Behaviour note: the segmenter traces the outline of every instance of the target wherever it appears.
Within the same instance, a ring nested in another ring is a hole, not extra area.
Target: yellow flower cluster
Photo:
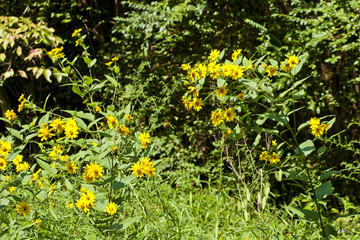
[[[216,62],[220,55],[220,51],[215,49],[216,50],[212,50],[208,58],[209,62],[207,64],[205,63],[196,64],[193,69],[189,64],[182,64],[182,69],[186,71],[191,84],[196,84],[197,80],[204,79],[209,76],[213,79],[220,77],[225,78],[229,78],[233,80],[239,79],[243,77],[245,71],[252,68],[251,61],[247,61],[250,63],[247,67],[243,66],[239,66],[235,61],[241,53],[243,49],[239,49],[233,52],[232,56],[233,62],[228,62],[221,64]],[[186,109],[193,109],[197,111],[201,110],[204,104],[201,97],[199,99],[199,90],[194,86],[188,86],[188,90],[187,95],[182,97],[182,101],[184,104]],[[227,92],[226,86],[224,85],[214,90],[219,98],[226,96]],[[188,83],[186,80],[186,86]]]
[[[121,125],[119,127],[115,132],[119,133],[120,135],[125,136],[131,137],[131,133],[129,129],[130,128],[125,127],[127,126]]]
[[[38,169],[37,172],[33,173],[31,178],[30,179],[29,185],[30,184],[31,185],[33,181],[37,180],[38,176],[41,171],[41,169]]]
[[[86,166],[85,170],[83,174],[84,179],[87,183],[91,183],[96,181],[99,177],[103,176],[104,169],[99,164],[95,162],[96,163],[91,163],[87,165]]]
[[[18,100],[20,104],[18,106],[18,111],[19,113],[23,110],[26,100],[23,93],[22,95],[21,93],[21,95]]]
[[[93,192],[88,190],[82,189],[82,195],[80,199],[75,203],[76,207],[85,212],[86,213],[92,208],[96,205],[94,203],[96,198],[94,193]]]
[[[146,149],[149,145],[151,141],[150,140],[150,134],[148,133],[144,132],[140,134],[139,139],[140,141],[141,139],[141,144],[143,149]]]
[[[145,175],[147,175],[151,177],[155,175],[156,169],[153,165],[153,162],[150,161],[150,158],[144,157],[139,161],[137,162],[132,165],[131,169],[133,172],[131,173],[137,177],[142,177]]]
[[[65,54],[61,51],[63,51],[63,47],[59,47],[61,48],[55,48],[48,52],[49,57],[54,60],[58,58],[64,58],[65,56]]]
[[[212,123],[214,126],[218,125],[225,120],[227,122],[233,121],[235,118],[235,112],[233,108],[228,108],[224,110],[219,109],[216,113],[216,111],[212,111],[211,117]]]
[[[120,124],[119,126],[119,123],[116,118],[112,115],[111,114],[108,116],[106,116],[107,122],[107,124],[110,129],[113,129],[118,128],[114,131],[116,132],[123,136],[126,136],[131,137],[131,132],[127,126]],[[132,118],[133,117],[129,114],[125,114],[125,118],[126,122],[130,122]]]
[[[272,77],[276,75],[277,73],[278,66],[274,66],[271,65],[267,66],[266,71],[267,72],[269,77]]]
[[[200,111],[202,109],[203,103],[201,98],[197,98],[195,97],[194,99],[188,98],[184,98],[184,96],[182,100],[185,106],[185,108],[189,109],[189,110],[193,108],[197,111]]]
[[[65,123],[61,118],[57,118],[57,119],[52,120],[49,125],[49,126],[45,123],[42,123],[41,127],[38,131],[39,133],[38,137],[41,137],[41,141],[46,141],[56,135],[53,132],[52,134],[53,130],[56,134],[60,134],[64,132],[65,136],[69,138],[69,139],[73,139],[77,138],[79,133],[79,129],[75,120],[76,119],[68,119]],[[51,128],[49,128],[50,125]]]
[[[75,120],[75,119],[71,118],[73,119],[68,119],[65,124],[65,130],[64,128],[65,134],[65,136],[69,138],[69,139],[73,139],[77,138],[79,133],[79,129]]]
[[[292,70],[292,69],[296,67],[297,64],[299,64],[299,60],[295,55],[295,54],[291,56],[290,55],[289,59],[285,59],[285,61],[280,63],[282,64],[282,65],[281,69],[286,72],[288,72]]]
[[[7,110],[5,113],[5,119],[6,117],[9,121],[13,121],[17,119],[17,116],[15,112],[13,111],[15,110]]]
[[[30,165],[26,162],[23,162],[23,156],[21,155],[17,155],[15,159],[14,158],[13,162],[16,168],[16,172],[20,172],[26,170],[26,171],[30,169]]]
[[[105,117],[107,118],[107,122],[108,126],[112,129],[116,128],[118,124],[118,122],[114,116],[110,115]]]
[[[11,146],[10,142],[6,142],[2,140],[0,140],[0,170],[5,170],[7,166],[8,162],[7,157],[9,154],[11,150]],[[16,172],[20,172],[24,170],[28,170],[30,167],[28,163],[26,162],[22,162],[22,155],[18,155],[13,159],[12,163],[15,165],[16,171]]]
[[[247,67],[243,66],[239,66],[236,64],[232,63],[218,64],[214,61],[212,61],[207,65],[203,64],[195,65],[195,68],[191,69],[190,65],[183,66],[183,69],[188,69],[187,72],[190,82],[193,82],[202,78],[206,78],[207,74],[208,75],[213,79],[215,79],[219,77],[219,76],[224,77],[229,77],[234,80],[241,78],[246,70],[251,68],[251,64]]]
[[[324,134],[324,131],[327,131],[329,126],[327,123],[321,123],[319,119],[315,117],[313,119],[312,117],[309,123],[310,127],[312,131],[312,133],[315,137],[319,137],[319,136]]]
[[[277,65],[275,66],[264,64],[263,67],[266,71],[269,77],[272,77],[276,75],[280,69],[284,71],[285,72],[289,72],[294,68],[295,68],[298,63],[299,65],[299,60],[295,54],[281,62],[281,66],[279,70],[279,68]]]
[[[280,162],[280,156],[278,155],[274,152],[271,154],[270,155],[268,151],[263,151],[259,157],[260,160],[268,161],[272,164],[276,164],[276,163]]]

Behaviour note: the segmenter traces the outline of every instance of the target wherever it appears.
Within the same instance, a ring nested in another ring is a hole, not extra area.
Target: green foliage
[[[25,108],[16,119],[3,118],[2,140],[11,142],[14,148],[9,163],[20,153],[30,157],[32,168],[10,180],[20,193],[9,193],[9,183],[3,178],[0,205],[2,209],[1,228],[8,232],[3,236],[42,238],[79,237],[79,231],[84,239],[104,238],[113,234],[124,239],[195,239],[230,239],[255,238],[262,239],[319,238],[323,235],[336,235],[340,239],[356,239],[358,221],[357,217],[359,197],[356,193],[359,174],[358,137],[358,80],[359,30],[358,1],[216,1],[76,1],[19,1],[10,4],[0,1],[1,16],[0,55],[2,83],[0,104],[4,118],[7,110],[14,108],[21,93],[26,94]],[[104,176],[98,184],[90,184],[96,191],[96,205],[89,216],[76,208],[72,212],[63,208],[64,201],[80,199],[80,178],[68,178],[64,164],[57,160],[54,170],[49,154],[55,143],[42,143],[38,137],[41,125],[61,116],[64,120],[74,118],[82,132],[77,140],[59,140],[67,146],[63,151],[84,170],[87,163],[99,160],[109,176]],[[207,76],[194,84],[181,73],[180,65],[189,63],[194,69],[208,61],[208,53],[213,49],[223,49],[218,61],[248,68],[243,78],[232,81],[222,76],[213,81]],[[135,181],[127,170],[138,158],[144,156],[162,160],[156,166],[159,174],[151,180]],[[23,217],[7,207],[26,195],[32,201],[45,200],[32,210],[34,214]],[[186,81],[199,92],[205,104],[200,112],[184,108],[181,97],[191,97]],[[236,120],[213,126],[210,114],[233,106],[237,116]],[[132,130],[132,139],[119,135],[105,126],[110,115]],[[281,71],[271,78],[264,64],[276,66],[279,71],[295,53],[301,61],[291,72]],[[104,211],[109,191],[118,203],[118,222],[110,222]],[[324,116],[320,121],[329,125],[327,132],[314,138],[308,122],[313,116]],[[42,190],[29,184],[32,174],[42,167],[40,176],[49,181]],[[151,147],[144,151],[137,137],[145,131],[151,133]],[[270,164],[257,160],[267,155],[280,155],[280,163]],[[225,85],[230,91],[226,97],[217,97],[213,90]],[[242,56],[234,61],[228,60],[228,52],[242,48]],[[60,48],[47,51],[63,43],[66,60],[56,57]],[[32,220],[46,216],[50,219],[37,226]],[[81,27],[82,31],[72,37],[72,31]],[[48,194],[53,183],[57,184],[54,193]],[[125,120],[128,113],[134,117],[130,123]],[[115,145],[119,148],[116,153],[110,150]],[[57,202],[55,206],[48,208],[53,201]]]

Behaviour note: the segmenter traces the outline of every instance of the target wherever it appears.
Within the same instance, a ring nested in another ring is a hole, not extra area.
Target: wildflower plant
[[[115,91],[118,86],[117,79],[116,58],[112,59],[109,75],[105,75],[103,80],[96,79],[92,70],[97,59],[90,59],[90,55],[86,52],[85,35],[81,35],[81,29],[76,29],[73,34],[77,45],[83,49],[86,54],[80,57],[89,67],[89,76],[82,75],[76,68],[78,57],[71,61],[66,58],[65,50],[61,47],[48,52],[49,57],[64,70],[57,74],[67,81],[63,87],[70,86],[74,93],[82,97],[86,110],[47,110],[46,103],[41,108],[35,105],[30,96],[20,95],[18,112],[9,109],[1,120],[8,124],[7,131],[0,139],[0,157],[1,219],[7,219],[0,224],[3,234],[8,237],[21,236],[25,238],[75,238],[87,236],[89,238],[118,238],[123,225],[129,225],[141,219],[143,215],[122,212],[122,201],[124,201],[124,189],[129,188],[131,192],[135,191],[131,181],[141,181],[140,177],[152,178],[156,175],[155,163],[148,158],[151,147],[150,133],[145,131],[145,126],[136,126],[132,116],[131,103],[125,106],[115,106],[96,101],[96,92],[105,86],[112,87]],[[52,230],[54,222],[61,229],[68,229],[64,232]],[[140,171],[133,170],[140,163]]]
[[[194,64],[183,64],[181,68],[187,72],[183,81],[187,90],[181,100],[189,113],[198,114],[203,109],[205,120],[213,125],[215,142],[214,146],[220,148],[220,156],[237,177],[241,187],[237,190],[246,198],[241,198],[245,220],[253,217],[252,211],[258,217],[259,221],[266,225],[266,221],[263,217],[263,211],[268,211],[266,202],[269,200],[270,188],[268,181],[271,175],[275,176],[278,181],[291,180],[304,191],[308,204],[290,204],[283,207],[284,212],[296,215],[304,222],[311,221],[316,223],[319,231],[315,231],[312,235],[325,237],[336,234],[333,223],[326,213],[326,199],[332,192],[332,186],[329,177],[338,171],[325,170],[319,174],[311,171],[310,164],[326,155],[326,145],[329,141],[340,133],[330,136],[326,135],[335,121],[335,116],[310,117],[299,123],[298,117],[305,106],[300,102],[305,93],[304,83],[312,76],[299,80],[295,79],[306,61],[306,55],[298,56],[294,54],[289,55],[280,62],[264,57],[249,60],[240,49],[233,51],[230,60],[224,59],[225,51],[213,50],[205,61]],[[201,98],[201,105],[196,103]],[[308,225],[310,230],[313,225]]]

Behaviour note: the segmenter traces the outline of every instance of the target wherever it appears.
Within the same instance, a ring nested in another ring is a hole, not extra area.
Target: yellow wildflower
[[[201,98],[197,98],[195,97],[191,103],[192,107],[197,111],[200,111],[202,109],[203,103]]]
[[[272,153],[272,154],[269,159],[270,163],[273,164],[277,164],[275,163],[280,162],[280,156],[275,153]]]
[[[217,88],[215,91],[218,97],[221,98],[225,96],[226,96],[227,92],[226,86],[222,86],[222,87]]]
[[[227,108],[223,113],[224,115],[224,119],[228,122],[233,121],[235,117],[235,112],[233,108]]]
[[[11,150],[11,146],[10,142],[7,142],[0,140],[0,155],[6,156],[9,155],[9,154]]]
[[[221,109],[219,109],[218,112],[214,111],[213,110],[211,116],[212,124],[216,126],[220,124],[224,119],[224,116]]]
[[[66,164],[66,168],[65,166],[66,171],[70,174],[74,174],[76,173],[76,169],[78,169],[77,165],[73,162],[72,161],[68,161]]]
[[[15,114],[14,110],[7,110],[5,113],[5,118],[6,118],[10,121],[15,120],[17,119],[17,115]]]
[[[29,214],[31,210],[32,207],[30,206],[29,205],[27,201],[23,201],[19,203],[17,207],[17,213],[18,211],[19,215],[23,215],[24,216]]]
[[[107,123],[110,128],[113,129],[116,127],[117,127],[118,123],[118,122],[114,116],[110,115],[106,117],[107,119]]]
[[[181,65],[182,69],[186,71],[190,69],[190,65],[188,64],[183,64]]]
[[[6,169],[7,163],[8,162],[6,158],[4,156],[0,156],[0,170],[4,170],[3,171]]]
[[[232,55],[232,59],[233,61],[237,60],[239,54],[240,55],[242,51],[242,49],[238,49],[234,51]]]
[[[132,117],[130,114],[126,114],[125,117],[126,121],[129,121],[127,122],[131,121]]]
[[[60,118],[57,118],[50,122],[50,124],[49,124],[56,133],[62,133],[60,132],[64,131],[64,126],[65,122]]]
[[[111,202],[109,202],[109,203],[106,207],[106,212],[110,215],[114,215],[117,211],[117,205],[115,203]]]
[[[41,137],[41,141],[45,141],[49,139],[56,134],[51,133],[52,131],[52,129],[49,129],[49,125],[48,127],[47,125],[43,123],[41,128],[38,130],[39,134],[38,137]]]
[[[210,61],[215,61],[219,56],[220,55],[220,51],[216,49],[215,49],[213,50],[212,50],[209,56],[209,58],[212,60]]]
[[[74,37],[78,35],[82,30],[82,28],[81,28],[74,30],[74,32],[72,33],[72,37]]]
[[[295,54],[291,56],[290,56],[288,60],[289,63],[292,68],[296,67],[297,64],[299,64],[299,60],[295,55]]]
[[[276,75],[277,74],[277,70],[278,66],[275,66],[269,65],[266,71],[267,72],[269,77],[272,77]]]

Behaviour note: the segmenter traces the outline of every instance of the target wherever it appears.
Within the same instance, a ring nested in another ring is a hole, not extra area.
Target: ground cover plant
[[[2,114],[0,130],[0,239],[164,239],[359,239],[359,184],[358,137],[357,70],[358,2],[325,0],[308,3],[297,1],[227,1],[223,2],[201,1],[128,1],[100,4],[96,1],[70,1],[66,2],[20,1],[11,6],[1,1],[0,42],[0,101]]]

